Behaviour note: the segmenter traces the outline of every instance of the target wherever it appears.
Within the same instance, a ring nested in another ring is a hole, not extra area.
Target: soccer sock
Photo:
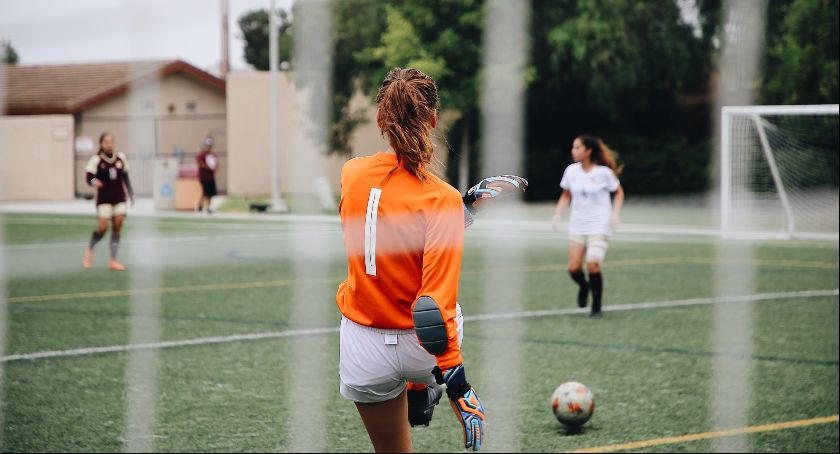
[[[584,274],[582,270],[579,270],[575,271],[569,271],[569,274],[572,279],[581,287],[587,287],[588,285],[584,276]]]
[[[601,302],[603,286],[603,280],[602,275],[599,271],[598,273],[589,273],[589,284],[592,290],[593,300],[592,313],[599,313],[601,310]]]
[[[92,234],[89,243],[89,249],[93,249],[96,244],[104,237],[104,233],[105,232],[101,233],[95,230]]]
[[[582,308],[586,307],[587,303],[589,288],[589,284],[587,283],[582,270],[578,270],[573,272],[569,271],[570,276],[579,286],[579,290],[577,300],[578,306]]]
[[[120,235],[115,233],[112,233],[110,241],[111,259],[115,261],[116,257],[119,245]]]

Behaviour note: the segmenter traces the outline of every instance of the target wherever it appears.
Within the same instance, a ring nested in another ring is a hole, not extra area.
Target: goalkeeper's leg
[[[403,392],[394,398],[383,402],[371,403],[355,403],[376,452],[412,452],[412,447],[410,430],[406,421],[398,416],[406,414],[407,410],[406,392]]]

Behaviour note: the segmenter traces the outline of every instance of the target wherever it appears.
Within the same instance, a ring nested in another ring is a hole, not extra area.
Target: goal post
[[[721,113],[720,231],[723,238],[764,238],[838,240],[838,138],[838,121],[839,105],[742,106],[723,106]]]

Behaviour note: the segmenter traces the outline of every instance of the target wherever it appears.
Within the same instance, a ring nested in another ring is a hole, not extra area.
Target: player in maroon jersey
[[[98,153],[91,157],[86,167],[86,180],[90,186],[96,187],[96,206],[98,222],[96,230],[92,234],[89,245],[84,252],[83,266],[89,269],[92,265],[92,251],[94,247],[104,236],[108,227],[109,220],[113,221],[110,245],[111,257],[108,265],[111,270],[124,271],[125,267],[116,259],[121,229],[126,212],[126,193],[133,206],[134,196],[128,174],[129,167],[125,155],[114,151],[114,139],[110,133],[105,132],[99,138],[100,147]]]
[[[213,139],[208,136],[203,143],[203,147],[195,158],[198,166],[198,175],[200,183],[202,187],[202,196],[197,205],[197,211],[206,210],[206,213],[211,214],[211,200],[213,196],[217,195],[217,191],[215,179],[215,173],[218,166],[218,160],[217,156],[213,151]]]

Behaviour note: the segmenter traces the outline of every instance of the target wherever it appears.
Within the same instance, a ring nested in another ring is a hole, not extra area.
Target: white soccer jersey
[[[595,165],[586,173],[580,163],[573,163],[566,168],[560,184],[561,188],[570,192],[571,196],[569,234],[576,235],[612,235],[610,222],[612,207],[610,193],[615,192],[620,185],[619,180],[608,166]]]

